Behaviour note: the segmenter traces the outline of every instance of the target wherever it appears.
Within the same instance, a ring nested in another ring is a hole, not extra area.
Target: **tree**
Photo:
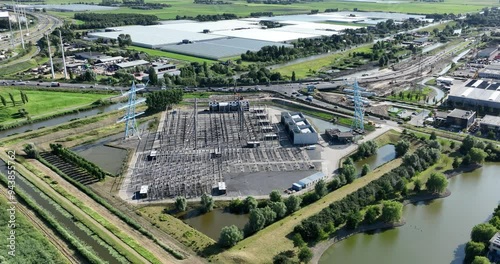
[[[318,196],[320,198],[327,194],[328,192],[325,181],[322,179],[318,181],[315,186],[315,192]]]
[[[343,165],[354,165],[354,162],[352,158],[350,157],[346,158],[343,162]]]
[[[355,210],[357,211],[351,211],[347,217],[346,226],[347,228],[352,230],[357,228],[359,224],[363,221],[363,216],[359,210]]]
[[[233,246],[243,239],[243,232],[237,228],[234,224],[230,226],[226,226],[222,228],[219,238],[218,243],[223,247],[228,248]]]
[[[435,132],[433,130],[430,135],[430,138],[428,139],[432,140],[436,140],[437,137]]]
[[[464,261],[465,263],[469,263],[473,260],[474,260],[476,256],[482,256],[485,250],[485,244],[480,242],[468,241],[465,248],[465,257]]]
[[[292,240],[295,248],[296,247],[300,247],[298,248],[305,246],[306,244],[302,237],[299,233],[294,233],[293,237],[292,235]]]
[[[403,206],[401,203],[393,201],[385,201],[384,203],[383,201],[382,215],[381,213],[380,219],[385,222],[396,222],[400,220],[402,216],[402,212]]]
[[[131,38],[129,34],[120,34],[117,39],[118,41],[119,47],[131,46],[132,42]]]
[[[97,76],[95,72],[93,70],[89,69],[87,69],[80,77],[81,80],[87,82],[95,82],[97,80]]]
[[[243,202],[243,211],[246,213],[248,213],[253,209],[257,208],[258,203],[256,199],[254,197],[250,196],[248,196]]]
[[[472,262],[472,264],[491,264],[491,263],[488,258],[487,258],[483,256],[476,256]]]
[[[276,214],[276,218],[279,219],[284,218],[282,217],[286,216],[287,210],[287,208],[284,202],[275,202],[271,204],[271,208]]]
[[[22,99],[22,104],[25,104],[26,102],[23,92],[24,91],[20,91],[21,101]]]
[[[311,260],[313,256],[313,254],[311,250],[307,247],[302,247],[299,252],[298,257],[301,262],[305,263],[309,263]]]
[[[426,183],[426,187],[429,192],[436,193],[441,193],[445,191],[448,184],[447,178],[442,174],[440,173],[432,173]]]
[[[370,168],[369,164],[364,164],[361,171],[361,176],[364,176],[368,174],[370,170]]]
[[[265,226],[266,222],[266,220],[261,210],[259,209],[252,209],[249,216],[249,220],[245,226],[244,231],[245,231],[245,235],[250,235],[260,230]]]
[[[1,95],[0,94],[0,99],[4,107],[5,105],[6,107],[6,99]]]
[[[471,232],[471,237],[472,241],[486,243],[494,236],[497,231],[495,227],[489,223],[482,223],[473,227],[472,231]]]
[[[269,197],[270,195],[270,201],[275,202],[280,202],[281,200],[281,195],[279,190],[274,190],[270,193]]]
[[[467,136],[466,136],[462,142],[462,144],[460,148],[460,152],[464,154],[467,154],[471,148],[472,149],[475,145],[476,141],[475,138],[469,135]]]
[[[452,165],[453,168],[456,169],[460,166],[460,161],[458,157],[454,157],[454,159]]]
[[[410,145],[410,143],[409,142],[405,140],[400,140],[395,146],[396,155],[397,157],[401,157],[405,155],[409,149]]]
[[[287,213],[290,214],[296,211],[300,208],[300,205],[302,200],[299,196],[293,195],[292,195],[285,199],[285,204],[287,208]]]
[[[296,75],[295,71],[292,71],[291,81],[294,82],[296,81]]]
[[[265,226],[272,224],[276,219],[277,215],[269,206],[267,206],[261,209],[257,209],[260,210],[261,210],[265,220]]]
[[[201,207],[202,211],[206,213],[207,212],[211,211],[213,208],[214,203],[213,198],[205,193],[201,196]]]
[[[280,253],[273,257],[273,264],[293,264],[297,263],[292,259],[295,257],[295,252],[292,250],[288,250],[286,251],[280,252]]]
[[[450,148],[452,151],[455,147],[456,143],[453,141],[451,141],[450,144]]]
[[[441,144],[436,140],[430,140],[427,145],[428,145],[429,148],[438,149],[436,150],[441,150]]]
[[[38,152],[35,147],[33,143],[29,143],[29,144],[24,145],[23,151],[25,152],[28,158],[30,158],[34,159],[38,158],[39,153]]]
[[[347,182],[348,183],[352,183],[356,177],[356,168],[352,165],[346,165],[342,167],[342,173],[344,176]]]
[[[372,224],[376,221],[380,214],[380,207],[376,206],[371,206],[366,210],[364,219],[367,224]]]
[[[150,67],[148,70],[149,79],[149,83],[154,86],[158,84],[158,77],[156,71],[153,67]]]
[[[187,202],[186,198],[178,196],[176,199],[175,205],[177,210],[177,211],[181,212],[186,211],[187,207]]]
[[[14,107],[15,105],[15,101],[13,96],[10,92],[9,95],[9,96],[13,104]]]
[[[478,164],[482,164],[488,155],[485,151],[479,148],[471,148],[469,152],[470,160],[471,163]]]

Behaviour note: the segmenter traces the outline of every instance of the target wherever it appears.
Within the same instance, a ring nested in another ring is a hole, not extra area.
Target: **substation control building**
[[[240,107],[242,111],[249,111],[250,107],[250,105],[248,101],[243,101],[237,100],[239,101],[223,102],[209,102],[209,111],[212,112],[224,113],[231,112],[235,112],[240,110]]]
[[[318,134],[316,131],[302,113],[298,112],[281,112],[281,123],[285,128],[290,137],[291,141],[294,145],[312,145],[318,143]]]
[[[448,124],[451,126],[460,127],[461,129],[470,127],[474,122],[476,116],[476,112],[472,111],[468,111],[459,109],[455,109],[450,113],[448,114],[446,119]]]

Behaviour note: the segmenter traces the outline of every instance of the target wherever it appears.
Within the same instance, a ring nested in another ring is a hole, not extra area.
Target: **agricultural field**
[[[23,90],[7,87],[0,87],[0,94],[5,100],[6,103],[5,107],[0,101],[0,123],[5,123],[25,119],[18,115],[20,109],[25,109],[25,110],[31,118],[39,117],[45,115],[55,114],[62,111],[72,108],[76,108],[88,105],[100,99],[108,98],[110,95],[85,93],[59,92],[31,90]],[[22,91],[27,95],[28,101],[24,104],[23,104],[20,92]],[[13,96],[15,102],[14,106],[9,94]]]
[[[201,14],[212,14],[233,13],[239,16],[248,16],[252,12],[273,12],[274,15],[287,14],[308,13],[312,10],[316,9],[322,11],[328,8],[339,8],[339,10],[353,10],[353,8],[364,11],[384,11],[408,13],[419,13],[423,14],[438,13],[461,13],[477,11],[486,6],[499,6],[499,2],[495,0],[482,0],[478,1],[458,0],[447,0],[443,2],[436,2],[432,3],[409,1],[402,1],[398,4],[367,2],[329,0],[321,2],[314,2],[296,3],[289,5],[248,3],[240,0],[232,1],[230,5],[212,5],[194,4],[193,1],[183,0],[174,0],[168,2],[172,7],[156,10],[144,10],[125,8],[121,8],[111,11],[97,11],[104,13],[136,13],[156,15],[161,19],[173,19],[178,15],[195,16]],[[78,0],[48,0],[45,4],[75,3],[82,2]],[[58,16],[72,18],[74,12],[64,12],[62,13],[56,13]],[[145,2],[160,2],[165,3],[160,0],[151,0]]]

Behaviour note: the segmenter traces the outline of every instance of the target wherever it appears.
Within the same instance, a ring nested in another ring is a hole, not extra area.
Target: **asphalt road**
[[[28,12],[27,14],[35,17],[38,21],[35,28],[31,27],[29,32],[29,36],[24,36],[24,42],[26,43],[30,42],[35,43],[40,39],[47,33],[51,32],[56,28],[63,25],[63,22],[59,19],[44,13],[32,12]],[[12,44],[10,40],[0,42],[0,50],[4,50],[12,48]],[[14,39],[14,46],[21,45],[21,41],[20,37]],[[22,30],[23,34],[27,33],[24,27]]]

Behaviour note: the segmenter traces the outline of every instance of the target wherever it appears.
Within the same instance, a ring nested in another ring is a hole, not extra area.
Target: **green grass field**
[[[166,2],[173,7],[156,10],[142,10],[126,8],[121,8],[111,11],[97,11],[103,13],[136,13],[156,15],[161,19],[173,19],[178,15],[195,16],[199,14],[212,14],[233,13],[239,16],[248,16],[252,12],[272,12],[276,15],[284,14],[307,13],[314,9],[318,9],[322,12],[328,8],[339,8],[339,10],[353,10],[353,8],[364,11],[383,11],[426,14],[437,13],[461,13],[478,11],[487,6],[499,6],[499,2],[495,0],[481,0],[477,1],[461,0],[446,0],[442,2],[428,3],[424,2],[406,1],[399,4],[367,2],[357,2],[346,0],[342,1],[336,0],[327,0],[320,2],[311,2],[299,3],[288,5],[255,4],[240,0],[231,1],[232,5],[207,5],[195,4],[190,0],[175,0]],[[81,1],[79,0],[47,0],[45,4],[75,3]],[[72,18],[74,13],[72,12],[50,12],[61,17]],[[165,2],[161,0],[150,0],[149,2]]]
[[[90,94],[46,91],[28,90],[24,90],[28,98],[28,102],[23,105],[21,99],[20,90],[18,89],[7,87],[0,87],[0,95],[4,97],[6,101],[6,106],[0,103],[0,123],[4,123],[17,120],[24,120],[24,118],[15,119],[13,115],[19,111],[17,110],[24,108],[32,118],[47,114],[52,114],[73,108],[89,105],[99,99],[109,97],[109,95],[97,94]],[[10,98],[9,93],[13,95],[16,105],[14,106]]]
[[[398,94],[397,92],[395,96],[388,96],[388,98],[398,100],[410,102],[420,102],[425,100],[425,97],[429,96],[430,94],[433,90],[432,89],[428,87],[424,87],[421,91],[415,90],[410,90],[402,91],[402,96],[401,98],[399,92]],[[418,100],[417,101],[416,95],[419,94],[420,96]],[[410,98],[408,98],[408,95],[410,95]]]
[[[216,62],[213,60],[205,59],[191,56],[174,53],[158,50],[139,47],[132,47],[127,48],[131,50],[140,51],[146,53],[150,55],[155,56],[165,57],[173,59],[178,60],[189,62],[197,62],[201,63],[205,62],[210,63]]]
[[[321,70],[330,65],[335,66],[339,64],[342,60],[348,58],[349,53],[356,52],[370,52],[371,45],[366,45],[348,50],[345,52],[337,53],[324,56],[320,58],[308,61],[298,63],[281,67],[276,67],[272,69],[279,72],[283,75],[290,77],[294,70],[297,78],[303,78],[314,75],[313,72],[317,72]]]

